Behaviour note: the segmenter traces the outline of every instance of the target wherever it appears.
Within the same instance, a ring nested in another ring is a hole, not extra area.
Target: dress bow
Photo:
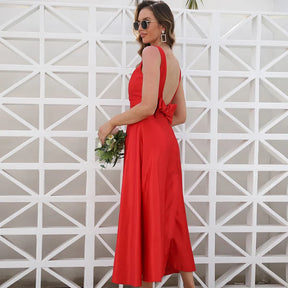
[[[170,103],[166,105],[162,98],[159,98],[157,113],[158,111],[161,112],[166,117],[170,124],[172,124],[173,115],[178,105]]]

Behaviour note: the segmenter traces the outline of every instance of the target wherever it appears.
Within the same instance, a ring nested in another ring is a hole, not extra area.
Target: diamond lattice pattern
[[[56,4],[43,1],[1,2],[0,7],[0,166],[0,287],[98,287],[117,287],[110,283],[116,239],[121,183],[121,163],[112,169],[101,169],[95,161],[94,149],[98,127],[112,116],[128,108],[127,86],[131,74],[140,59],[137,55],[138,48],[131,30],[134,7],[85,4],[81,0]],[[197,266],[195,281],[199,287],[239,287],[288,287],[287,247],[288,243],[288,135],[288,15],[260,13],[230,13],[176,10],[175,15],[177,42],[174,49],[181,64],[188,113],[186,124],[175,128],[180,147],[183,167],[184,194],[190,234]],[[177,275],[164,277],[155,287],[183,287]]]

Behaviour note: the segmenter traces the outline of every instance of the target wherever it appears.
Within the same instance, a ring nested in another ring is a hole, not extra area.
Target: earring
[[[161,37],[161,42],[163,43],[167,42],[167,39],[166,34],[164,30],[162,30]]]

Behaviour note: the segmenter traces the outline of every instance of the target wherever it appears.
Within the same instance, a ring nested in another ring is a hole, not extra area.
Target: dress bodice
[[[156,46],[159,50],[161,56],[160,75],[160,79],[158,95],[158,104],[156,110],[154,114],[155,117],[166,117],[170,124],[172,123],[173,115],[177,107],[176,104],[171,103],[173,99],[177,92],[178,87],[170,103],[166,104],[163,99],[163,92],[164,86],[166,79],[167,70],[165,53],[161,47]],[[129,83],[128,89],[130,105],[130,108],[140,103],[142,98],[143,73],[142,72],[142,61],[136,68],[132,74]],[[181,74],[179,78],[179,82],[180,84]]]

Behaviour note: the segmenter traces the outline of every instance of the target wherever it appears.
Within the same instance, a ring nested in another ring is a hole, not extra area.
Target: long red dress
[[[127,126],[127,131],[122,188],[118,230],[112,282],[135,286],[142,286],[142,281],[153,282],[160,282],[163,276],[181,271],[195,271],[195,265],[190,243],[183,196],[181,168],[179,149],[171,124],[176,105],[171,103],[166,105],[162,98],[163,89],[166,77],[166,57],[162,48],[157,46],[161,55],[160,78],[157,109],[154,115],[148,117],[141,121]],[[142,63],[134,70],[129,83],[129,98],[131,107],[141,102],[142,86],[143,80]]]

